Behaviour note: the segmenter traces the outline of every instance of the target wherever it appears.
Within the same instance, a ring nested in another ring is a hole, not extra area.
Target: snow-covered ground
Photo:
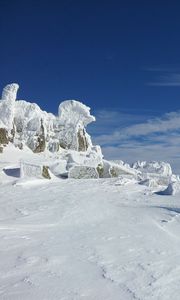
[[[117,300],[180,300],[180,177],[173,175],[170,164],[162,162],[137,162],[131,167],[121,161],[112,162],[104,160],[100,147],[92,145],[91,138],[86,131],[85,126],[96,119],[90,115],[90,109],[83,104],[73,100],[66,101],[60,104],[58,117],[43,112],[37,105],[23,101],[15,102],[18,85],[12,84],[5,87],[0,104],[0,300]]]
[[[16,171],[11,170],[3,172],[3,167],[9,163],[5,161],[1,165],[0,210],[0,299],[6,300],[25,299],[77,300],[81,299],[94,300],[128,300],[135,299],[144,300],[148,299],[159,300],[180,300],[180,288],[180,194],[175,196],[163,196],[151,193],[150,189],[142,185],[132,184],[121,186],[117,184],[118,178],[79,180],[53,178],[55,179],[18,180]]]

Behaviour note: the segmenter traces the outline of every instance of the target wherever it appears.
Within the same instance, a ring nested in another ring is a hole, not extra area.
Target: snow
[[[102,176],[100,176],[104,178],[117,177],[122,175],[132,175],[136,178],[139,172],[136,170],[130,167],[129,165],[117,162],[110,161],[104,160],[103,159],[102,164],[103,169]]]
[[[13,83],[8,85],[3,89],[2,96],[2,100],[0,100],[0,127],[2,128],[6,128],[9,130],[13,128],[13,124],[14,110],[15,103],[17,91],[19,87],[18,84]]]
[[[90,114],[90,108],[79,101],[73,100],[67,100],[59,104],[58,116],[56,116],[43,110],[35,103],[28,102],[24,100],[16,100],[16,96],[19,85],[14,83],[8,85],[3,89],[2,98],[0,102],[0,128],[8,129],[8,135],[14,144],[22,148],[25,145],[35,152],[43,152],[45,149],[52,152],[57,152],[62,149],[68,149],[85,152],[89,150],[93,151],[93,147],[91,138],[86,131],[86,126],[91,122],[95,121],[95,117]],[[43,145],[37,149],[38,141],[41,137],[43,140]]]
[[[136,161],[132,166],[133,168],[142,172],[145,173],[159,174],[163,176],[170,176],[172,175],[172,171],[171,167],[169,163],[153,161],[152,162],[140,161]]]
[[[20,177],[23,178],[42,178],[42,167],[41,165],[37,165],[35,164],[23,161],[21,161],[20,166]]]
[[[41,110],[37,104],[24,101],[15,101],[18,86],[12,84],[5,88],[0,105],[0,129],[6,128],[9,135],[14,127],[15,132],[10,142],[3,146],[3,151],[0,155],[0,298],[4,300],[36,299],[71,300],[121,300],[170,300],[179,300],[180,288],[180,239],[179,235],[180,225],[180,177],[173,175],[170,165],[164,162],[137,162],[131,167],[120,160],[114,161],[104,161],[100,146],[92,146],[91,138],[85,130],[86,125],[95,120],[87,106],[75,100],[69,100],[60,104],[58,117]],[[33,148],[38,137],[45,138],[46,146],[44,151],[33,153]]]
[[[20,158],[34,165],[43,165],[46,161],[57,173],[66,171],[67,160],[58,165],[58,160],[50,159],[46,153],[34,154],[27,148],[20,150],[10,144],[1,155],[0,170],[0,249],[1,253],[0,268],[0,299],[11,300],[27,299],[32,300],[40,299],[67,300],[73,299],[102,300],[136,299],[145,300],[154,299],[179,300],[180,286],[179,288],[180,272],[179,268],[180,258],[179,248],[180,244],[179,232],[180,226],[180,209],[179,194],[172,196],[164,196],[153,193],[153,187],[138,184],[133,175],[122,175],[118,178],[86,179],[64,179],[54,176],[51,180],[30,178],[19,179]]]
[[[180,192],[180,182],[178,181],[174,182],[169,183],[169,184],[166,189],[160,192],[160,194],[165,195],[174,195],[179,192]]]
[[[15,102],[17,94],[18,88],[19,90],[19,85],[15,83],[11,83],[13,84],[9,84],[4,87],[2,94],[2,100],[5,100],[11,102]]]
[[[88,125],[90,123],[94,121],[95,121],[95,117],[91,115],[90,114],[90,108],[78,101],[74,100],[65,100],[67,101],[63,101],[59,106],[59,118],[62,122],[63,124],[66,123],[72,124],[75,126],[79,125],[80,124],[84,127]]]

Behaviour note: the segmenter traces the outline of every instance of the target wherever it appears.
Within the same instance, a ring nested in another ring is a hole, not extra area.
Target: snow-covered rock
[[[58,160],[57,160],[53,163],[49,165],[49,168],[52,173],[56,176],[61,177],[66,177],[68,176],[67,165],[67,161],[64,159],[60,159]]]
[[[94,121],[95,121],[95,117],[91,115],[90,114],[90,108],[79,102],[74,100],[69,100],[62,102],[59,107],[59,119],[60,133],[61,141],[65,148],[68,148],[73,150],[82,151],[86,151],[90,145],[91,148],[92,144],[90,136],[86,133],[85,127],[90,123]]]
[[[119,164],[112,161],[103,160],[101,164],[98,165],[98,170],[100,178],[105,178],[118,177],[121,175],[132,175],[135,177],[137,177],[138,171],[137,171],[134,169],[129,167],[129,165]]]
[[[139,184],[144,185],[151,188],[157,188],[159,185],[158,181],[154,178],[150,178],[143,180],[139,182]]]
[[[65,158],[67,161],[67,169],[70,169],[72,166],[77,165],[82,165],[86,166],[97,167],[102,161],[102,154],[101,149],[99,146],[95,146],[90,148],[85,152],[80,152],[72,150],[67,151]]]
[[[20,175],[21,179],[26,178],[42,178],[51,179],[50,173],[49,172],[49,168],[47,166],[41,165],[37,165],[32,163],[21,161],[20,168]]]
[[[178,181],[174,182],[169,183],[168,187],[164,190],[160,192],[160,194],[165,195],[174,195],[179,192],[180,192],[180,182]]]
[[[3,89],[2,96],[2,100],[0,100],[0,128],[5,128],[9,130],[12,130],[13,128],[14,110],[16,97],[17,92],[19,87],[18,84],[13,83],[8,85]]]
[[[172,171],[171,167],[169,163],[153,161],[151,162],[141,161],[137,161],[132,165],[132,169],[133,168],[142,172],[143,173],[149,173],[158,174],[164,176],[170,176],[172,175]]]
[[[2,100],[10,101],[11,102],[15,102],[17,94],[18,88],[19,90],[19,85],[15,83],[11,83],[13,84],[9,84],[5,86],[2,92]]]
[[[8,84],[3,90],[2,99],[0,102],[0,127],[8,131],[1,132],[4,138],[7,134],[9,139],[17,146],[22,149],[24,144],[26,145],[35,153],[43,152],[47,150],[51,152],[57,152],[63,149],[68,149],[80,152],[85,152],[88,150],[97,154],[97,150],[90,149],[93,147],[91,138],[86,131],[86,126],[93,121],[95,121],[95,117],[90,114],[90,108],[78,101],[72,100],[63,101],[59,106],[58,116],[46,112],[40,109],[38,105],[34,103],[30,103],[26,101],[22,100],[15,101],[18,88],[19,88],[18,84]]]
[[[99,176],[96,168],[88,166],[75,166],[73,167],[69,170],[68,178],[69,176],[69,178],[80,179],[94,179],[92,178],[96,179],[100,177]]]

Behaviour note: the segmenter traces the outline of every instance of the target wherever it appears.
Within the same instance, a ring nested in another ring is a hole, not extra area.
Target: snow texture
[[[0,249],[1,253],[0,268],[0,298],[4,300],[17,300],[21,299],[32,300],[41,299],[66,300],[75,299],[100,300],[118,299],[132,300],[136,299],[143,300],[161,299],[166,300],[179,300],[180,288],[180,272],[179,268],[180,256],[179,248],[180,242],[179,234],[180,226],[180,204],[178,195],[173,197],[173,203],[171,196],[162,197],[156,194],[147,193],[147,186],[131,183],[116,186],[117,178],[81,180],[55,178],[50,181],[44,179],[32,180],[28,178],[23,181],[7,173],[0,171]],[[34,154],[25,150],[21,151],[10,146],[1,156],[0,170],[7,166],[11,170],[17,167],[19,155],[31,155],[33,164]]]

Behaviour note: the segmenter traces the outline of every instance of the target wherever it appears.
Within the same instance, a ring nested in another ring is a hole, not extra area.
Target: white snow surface
[[[19,163],[20,159],[35,163],[42,163],[49,158],[46,153],[34,155],[27,147],[22,151],[11,145],[1,154],[0,169],[0,267],[0,299],[7,300],[18,300],[22,299],[31,300],[44,299],[59,300],[132,300],[136,299],[141,300],[179,300],[180,288],[180,193],[173,196],[163,196],[152,193],[151,187],[140,185],[130,180],[130,176],[125,178],[89,179],[78,180],[72,179],[61,179],[55,176],[52,180],[42,179],[21,179],[19,173]],[[51,162],[53,166],[59,168],[64,171],[65,165],[58,166],[53,157]]]

